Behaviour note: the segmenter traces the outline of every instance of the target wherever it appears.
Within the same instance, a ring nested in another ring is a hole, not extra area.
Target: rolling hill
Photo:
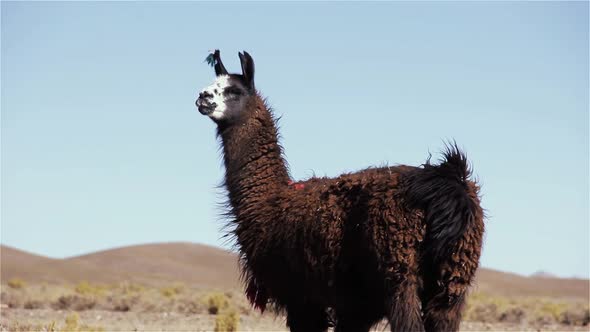
[[[113,283],[126,280],[148,284],[179,282],[206,287],[232,288],[239,287],[238,261],[236,255],[221,249],[200,244],[182,243],[162,243],[158,244],[138,245],[112,249],[64,259],[53,259],[37,255],[3,245],[0,247],[1,267],[0,276],[3,282],[12,278],[20,278],[28,282],[69,283],[84,281],[99,283]]]
[[[3,282],[15,277],[32,282],[40,282],[42,281],[51,283],[74,282],[81,280],[94,280],[102,282],[115,282],[123,277],[123,276],[110,270],[107,274],[103,269],[92,264],[81,261],[77,262],[71,262],[66,260],[54,259],[49,258],[2,245],[0,248],[1,268],[0,276]]]
[[[74,264],[85,264],[102,267],[108,270],[123,273],[128,279],[142,281],[147,283],[177,281],[189,284],[202,285],[206,287],[237,287],[239,283],[238,261],[237,255],[215,247],[189,243],[165,243],[161,244],[153,244],[132,246],[108,250],[67,259],[64,261]]]
[[[112,283],[127,280],[149,284],[179,282],[205,288],[240,288],[238,262],[236,254],[215,247],[190,243],[160,243],[122,247],[64,259],[53,259],[37,255],[6,246],[0,246],[1,266],[1,282],[17,277],[29,282],[68,283],[83,281],[102,283]],[[586,279],[567,279],[544,276],[527,277],[505,272],[480,268],[474,288],[491,294],[560,297],[567,298],[588,299],[590,282]]]

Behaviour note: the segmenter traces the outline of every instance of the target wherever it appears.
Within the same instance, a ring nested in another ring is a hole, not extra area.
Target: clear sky
[[[422,164],[430,152],[437,158],[445,139],[455,139],[466,152],[483,187],[483,204],[488,214],[482,266],[525,274],[543,270],[562,276],[589,277],[589,127],[588,2],[510,2],[488,3],[463,2],[409,3],[195,3],[107,2],[15,3],[2,1],[1,181],[1,243],[52,257],[65,257],[118,246],[151,242],[190,241],[223,246],[220,214],[222,167],[213,122],[198,113],[193,103],[198,91],[214,79],[213,70],[203,62],[208,50],[218,47],[230,72],[240,69],[237,51],[248,50],[256,62],[256,84],[281,117],[282,140],[293,176],[298,179],[316,174],[332,176],[384,163]]]

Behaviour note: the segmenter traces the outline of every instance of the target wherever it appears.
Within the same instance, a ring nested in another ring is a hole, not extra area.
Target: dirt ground
[[[119,312],[96,310],[79,311],[79,326],[87,326],[107,331],[213,331],[214,327],[215,316],[208,314],[186,314],[174,312],[155,313],[151,312]],[[63,329],[63,323],[72,312],[63,310],[41,309],[34,310],[3,308],[1,312],[0,331],[12,331],[18,329],[26,329],[32,326],[46,326],[52,322],[56,322],[59,329]],[[590,327],[555,325],[534,326],[527,324],[482,323],[476,322],[463,322],[460,331],[588,331]],[[239,320],[238,331],[288,331],[285,326],[284,317],[274,317],[271,313],[267,314],[241,315]],[[386,324],[381,324],[372,331],[388,331]]]
[[[217,331],[286,331],[284,316],[276,317],[271,313],[260,314],[252,308],[244,293],[243,286],[239,280],[238,258],[236,254],[217,248],[190,243],[165,243],[140,245],[113,249],[65,259],[54,259],[29,253],[0,244],[0,331],[43,331],[47,332],[114,331],[213,331],[217,325]],[[564,279],[552,277],[528,277],[481,268],[468,296],[463,316],[462,331],[590,331],[589,284],[588,279]],[[387,324],[379,324],[373,331],[389,331]]]

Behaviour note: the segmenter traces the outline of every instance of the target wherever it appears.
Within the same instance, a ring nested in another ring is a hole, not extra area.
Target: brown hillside
[[[13,278],[19,278],[31,282],[46,282],[51,283],[74,282],[82,280],[90,280],[98,282],[115,282],[121,279],[121,275],[112,271],[108,271],[90,264],[83,262],[69,262],[62,260],[49,258],[33,254],[6,246],[0,245],[0,254],[1,262],[0,277],[3,283]]]
[[[492,294],[508,296],[540,296],[584,299],[588,300],[590,292],[590,282],[586,279],[560,278],[542,276],[525,277],[516,274],[498,271],[484,268],[479,268],[474,289]]]
[[[235,254],[215,247],[189,243],[164,243],[132,246],[112,249],[66,259],[53,259],[36,255],[5,246],[1,246],[1,276],[3,283],[16,276],[30,282],[46,281],[53,283],[88,281],[92,282],[111,283],[128,280],[150,284],[180,282],[198,287],[217,288],[231,288],[240,287],[238,276],[238,260]],[[584,279],[567,279],[548,277],[526,277],[510,273],[480,268],[473,290],[496,295],[515,296],[541,296],[563,298],[571,298],[588,300],[590,289],[589,281]]]
[[[131,246],[103,251],[67,259],[66,262],[79,263],[85,263],[117,271],[126,275],[131,279],[151,283],[160,281],[164,282],[175,281],[206,287],[238,287],[238,260],[236,255],[221,249],[205,245],[188,243],[165,243],[161,244],[154,244]]]

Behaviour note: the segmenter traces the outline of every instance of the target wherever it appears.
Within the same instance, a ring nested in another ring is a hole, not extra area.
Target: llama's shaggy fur
[[[278,140],[276,122],[269,108],[254,89],[252,81],[252,91],[246,93],[238,116],[227,119],[215,118],[222,143],[230,211],[248,295],[252,303],[263,310],[266,305],[287,313],[287,323],[292,331],[325,331],[329,324],[328,307],[335,313],[336,331],[365,331],[385,317],[389,320],[392,331],[449,331],[458,329],[465,295],[477,269],[484,231],[483,212],[479,202],[477,185],[471,180],[466,158],[455,145],[449,146],[440,164],[435,165],[428,163],[420,167],[402,166],[373,168],[332,178],[312,178],[293,186]],[[253,61],[250,75],[231,75],[247,91],[253,77]],[[216,74],[227,75],[217,51]],[[205,114],[211,111],[206,101],[201,100],[199,111]],[[248,66],[241,54],[242,68]]]

